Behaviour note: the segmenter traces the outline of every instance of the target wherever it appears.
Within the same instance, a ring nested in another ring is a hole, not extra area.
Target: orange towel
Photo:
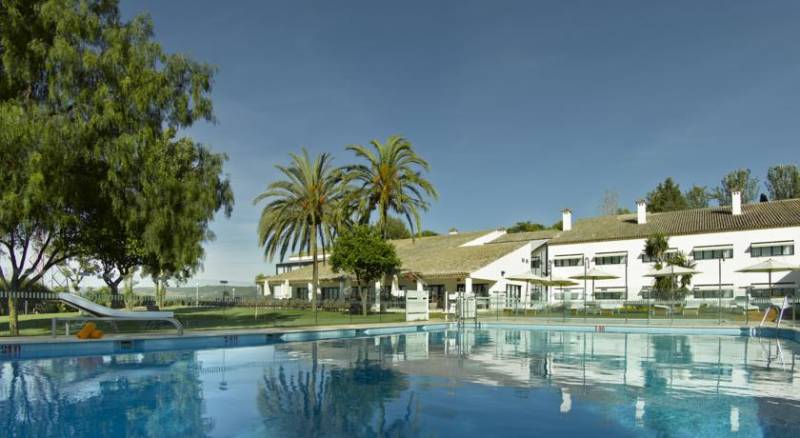
[[[97,329],[93,331],[90,336],[93,339],[98,339],[102,338],[104,334],[102,330]]]
[[[92,322],[87,322],[83,327],[77,334],[78,339],[86,339],[90,338],[91,334],[96,330],[96,326],[97,325]]]

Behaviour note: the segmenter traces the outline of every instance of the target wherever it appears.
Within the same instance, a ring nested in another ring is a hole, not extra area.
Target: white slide
[[[124,318],[133,318],[137,319],[152,318],[156,319],[163,318],[174,318],[174,313],[170,311],[130,311],[114,309],[103,306],[85,298],[69,293],[58,293],[58,299],[73,307],[99,317]]]

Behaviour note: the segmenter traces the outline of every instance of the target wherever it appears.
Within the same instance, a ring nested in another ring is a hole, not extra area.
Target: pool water
[[[537,435],[578,436],[800,436],[800,373],[795,365],[800,349],[795,343],[772,339],[725,336],[559,332],[494,328],[439,331],[231,348],[12,361],[0,363],[0,416],[2,436],[217,436],[228,437],[273,436],[282,437],[303,436],[362,437],[383,436],[465,437]]]

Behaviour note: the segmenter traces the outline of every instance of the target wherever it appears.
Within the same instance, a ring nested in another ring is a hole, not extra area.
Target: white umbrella
[[[652,270],[644,275],[647,277],[672,277],[684,275],[689,275],[698,274],[701,272],[690,268],[686,268],[681,266],[673,265],[668,265],[660,269],[656,269]]]
[[[518,274],[509,276],[507,279],[517,281],[522,281],[526,282],[526,297],[529,297],[530,292],[529,289],[530,283],[542,285],[546,285],[550,282],[547,278],[537,275],[530,271],[529,271]]]
[[[769,292],[771,297],[772,285],[772,272],[786,272],[796,270],[800,270],[800,267],[781,262],[774,259],[769,259],[765,261],[736,271],[738,272],[749,273],[768,273]]]
[[[592,280],[592,294],[594,300],[595,292],[595,281],[598,280],[615,279],[620,277],[595,268],[593,268],[584,274],[572,276],[570,276],[571,279],[586,280]],[[584,307],[586,302],[586,291],[584,291]]]

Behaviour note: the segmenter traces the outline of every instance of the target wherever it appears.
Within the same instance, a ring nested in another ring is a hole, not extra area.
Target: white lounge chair
[[[136,312],[109,308],[98,304],[92,301],[74,294],[66,293],[58,293],[58,299],[71,307],[89,314],[93,316],[63,317],[52,318],[51,325],[52,336],[56,337],[56,330],[57,322],[62,321],[66,322],[66,334],[69,335],[69,323],[73,321],[81,322],[90,321],[107,321],[111,322],[120,321],[164,321],[174,325],[179,335],[183,335],[183,325],[174,317],[174,313],[170,311],[146,311]]]
[[[685,315],[687,311],[694,311],[699,317],[699,312],[702,304],[705,303],[701,300],[693,299],[686,299],[682,307],[682,314]]]

